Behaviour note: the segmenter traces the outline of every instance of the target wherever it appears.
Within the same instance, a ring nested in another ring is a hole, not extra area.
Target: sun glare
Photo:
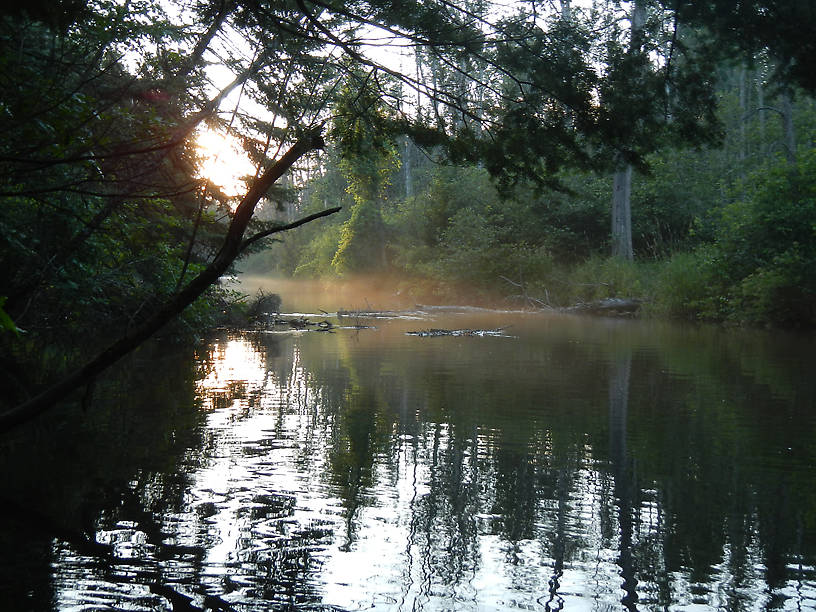
[[[202,161],[200,172],[200,176],[208,179],[228,196],[236,196],[242,194],[246,189],[245,182],[241,179],[248,175],[254,175],[255,169],[253,165],[242,150],[237,140],[225,134],[209,130],[198,132],[196,139]]]

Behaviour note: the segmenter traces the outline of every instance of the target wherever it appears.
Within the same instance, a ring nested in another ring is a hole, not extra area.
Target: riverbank
[[[602,304],[610,300],[623,300],[639,307],[624,309],[626,316],[753,327],[804,329],[816,329],[816,300],[807,303],[807,287],[779,287],[768,282],[762,293],[755,285],[730,282],[717,271],[718,262],[706,251],[680,254],[662,261],[626,261],[616,258],[594,257],[574,265],[559,265],[551,263],[528,270],[527,275],[503,276],[468,283],[453,275],[408,276],[397,273],[340,278],[300,279],[273,277],[253,273],[241,274],[235,285],[236,290],[252,295],[260,289],[281,294],[285,310],[302,311],[317,305],[328,312],[343,309],[366,310],[396,310],[413,308],[417,304],[463,304],[493,308],[575,310],[594,310],[586,305]]]

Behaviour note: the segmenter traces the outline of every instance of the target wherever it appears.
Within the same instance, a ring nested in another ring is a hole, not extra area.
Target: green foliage
[[[236,112],[229,129],[240,136],[253,160],[268,165],[273,143],[284,144],[287,132],[331,120],[321,172],[304,186],[297,211],[306,214],[343,204],[343,215],[290,236],[254,259],[261,270],[309,276],[400,270],[500,297],[517,291],[502,276],[558,303],[616,295],[644,296],[657,287],[656,308],[676,316],[793,323],[813,320],[813,160],[807,153],[793,175],[783,168],[739,182],[778,149],[781,129],[768,111],[754,112],[732,71],[712,63],[717,54],[691,31],[669,42],[658,7],[634,43],[613,12],[576,10],[569,24],[555,14],[532,20],[523,6],[496,25],[497,38],[464,23],[455,12],[435,11],[421,3],[389,3],[364,1],[353,11],[331,2],[323,6],[319,21],[338,37],[355,30],[353,13],[405,27],[426,50],[417,54],[427,89],[414,110],[407,87],[417,73],[409,70],[402,82],[347,53],[342,59],[324,52],[338,42],[323,34],[293,5],[276,3],[197,5],[199,25],[214,23],[222,13],[259,49],[259,70],[247,72],[247,57],[225,57],[229,68],[252,79],[242,91],[276,115],[274,122]],[[92,332],[101,335],[137,324],[213,257],[230,213],[225,203],[206,198],[201,223],[193,228],[199,208],[192,143],[162,148],[183,130],[209,92],[201,65],[187,63],[205,28],[176,28],[159,2],[146,0],[124,6],[115,3],[63,4],[63,11],[39,5],[0,18],[0,129],[0,282],[8,299],[0,313],[44,341],[68,345]],[[651,169],[636,176],[633,194],[634,249],[641,258],[669,259],[655,286],[650,265],[633,266],[599,257],[609,238],[609,179],[590,170],[611,168],[622,157]],[[693,23],[710,16],[715,24],[733,24],[733,13],[719,1],[712,8],[680,8],[680,16]],[[202,324],[230,298],[215,290],[186,313],[190,325]],[[801,143],[812,141],[816,119],[811,100],[796,106]],[[674,145],[717,141],[719,124],[728,127],[725,150],[680,150]],[[759,84],[771,74],[773,55],[764,54],[752,69]],[[414,157],[409,160],[394,139],[404,132],[415,136]],[[746,8],[751,27],[767,18],[755,3]],[[713,115],[715,76],[722,82],[717,116]],[[453,160],[476,162],[460,167],[445,166]],[[405,168],[405,184],[393,180]],[[794,78],[798,69],[780,64]]]
[[[710,246],[703,246],[692,252],[676,254],[660,266],[654,295],[655,303],[650,307],[653,313],[680,319],[695,320],[717,318],[720,306],[719,291],[721,287],[715,266],[714,252]]]
[[[353,207],[350,219],[343,224],[336,252],[330,264],[339,275],[345,275],[373,271],[384,268],[386,263],[385,258],[384,223],[376,201],[364,201],[356,203]]]
[[[485,215],[478,212],[472,208],[465,208],[458,211],[450,218],[449,225],[444,231],[441,240],[441,245],[445,253],[441,258],[440,265],[443,274],[453,279],[475,284],[479,281],[488,281],[496,278],[496,268],[505,266],[506,261],[505,257],[500,257],[497,248],[498,230]]]
[[[500,192],[483,167],[435,165],[412,169],[415,179],[410,197],[391,184],[387,200],[379,204],[383,225],[365,216],[376,208],[351,213],[343,230],[335,225],[303,252],[321,265],[305,265],[301,272],[327,271],[329,256],[344,238],[348,247],[351,235],[369,248],[360,260],[381,261],[377,247],[384,238],[388,267],[428,279],[438,297],[492,301],[520,292],[557,306],[615,296],[650,298],[644,309],[653,314],[686,319],[785,325],[811,325],[812,316],[812,199],[813,153],[802,150],[798,170],[791,173],[785,164],[769,165],[767,156],[781,136],[780,122],[752,115],[746,118],[732,89],[740,83],[727,71],[719,117],[730,128],[724,148],[679,149],[666,146],[648,157],[649,172],[636,174],[633,189],[633,239],[640,261],[633,264],[603,257],[609,237],[610,178],[578,170],[558,175],[559,190],[541,190],[523,182]],[[811,100],[800,101],[795,120],[805,138],[810,132],[814,114]],[[325,199],[327,177],[344,174],[338,162],[313,184]]]
[[[638,263],[615,257],[600,257],[596,256],[588,259],[571,269],[566,279],[562,279],[562,284],[567,287],[566,298],[560,301],[565,305],[575,302],[587,302],[609,297],[648,298],[652,293],[654,271],[651,265],[644,263]]]
[[[339,153],[339,168],[347,183],[346,190],[354,199],[350,217],[343,225],[331,265],[338,274],[345,275],[377,270],[385,267],[385,227],[381,210],[391,175],[399,169],[400,163],[396,147],[386,127],[388,117],[377,92],[370,87],[368,79],[356,74],[351,74],[337,102],[337,112],[330,132]]]
[[[559,264],[567,265],[605,251],[609,238],[609,203],[611,196],[611,185],[604,177],[584,172],[563,173],[560,180],[566,190],[537,193],[517,188],[513,198],[524,206],[524,213],[515,217],[517,230],[526,232],[526,240],[541,244]]]
[[[753,323],[771,323],[816,325],[816,149],[803,154],[795,168],[786,163],[780,163],[749,178],[745,184],[746,198],[723,209],[715,244],[718,260],[718,271],[728,281],[731,295],[740,314],[726,313]]]
[[[705,50],[717,55],[734,58],[740,54],[747,59],[753,59],[759,52],[766,52],[779,59],[778,76],[780,81],[796,82],[812,93],[816,92],[816,77],[811,69],[816,61],[816,53],[811,34],[816,28],[816,15],[810,2],[763,0],[736,3],[730,0],[711,0],[707,2],[688,2],[677,5],[679,21],[693,27],[704,29],[703,38]]]
[[[13,320],[10,318],[3,308],[7,298],[4,296],[0,296],[0,331],[11,331],[18,335],[19,331]]]
[[[359,201],[378,197],[388,183],[389,175],[400,165],[390,130],[390,119],[377,91],[371,87],[370,81],[362,75],[354,73],[347,80],[336,101],[335,114],[329,134],[339,154],[339,165],[348,182],[349,192]]]
[[[796,169],[782,161],[749,177],[742,186],[744,197],[715,212],[713,243],[699,246],[691,253],[675,255],[662,269],[656,294],[657,302],[656,310],[673,316],[711,320],[722,320],[759,325],[816,326],[816,172],[816,152],[812,151],[801,157]]]
[[[197,205],[194,150],[188,146],[155,146],[171,137],[189,102],[189,90],[168,92],[156,89],[155,80],[167,77],[168,64],[133,50],[144,43],[167,51],[162,61],[172,62],[172,51],[184,35],[169,26],[161,6],[151,2],[138,2],[127,7],[96,2],[72,17],[77,23],[60,30],[22,15],[0,17],[0,81],[5,92],[0,106],[0,126],[4,134],[0,150],[0,281],[7,296],[3,313],[30,333],[16,343],[6,338],[4,349],[19,355],[45,346],[71,355],[139,323],[176,292]],[[186,311],[174,331],[188,333],[212,323],[224,300],[216,288]],[[198,249],[192,254],[188,274],[202,270],[203,257],[221,228],[212,210],[204,214],[198,233]],[[123,52],[130,52],[131,68],[120,60]],[[45,362],[34,356],[37,368]]]
[[[816,149],[800,157],[798,167],[792,168],[786,163],[780,163],[756,173],[748,178],[744,187],[745,197],[723,209],[720,221],[722,227],[716,239],[720,249],[728,259],[726,263],[729,269],[738,274],[748,272],[763,264],[797,244],[803,245],[806,251],[813,242],[816,219]]]
[[[649,158],[650,171],[647,175],[637,174],[633,182],[632,205],[632,230],[634,251],[644,257],[663,259],[673,254],[691,249],[702,240],[712,238],[699,223],[721,201],[721,190],[727,170],[719,159],[717,152],[706,149],[697,151],[667,148]]]
[[[761,266],[741,281],[738,294],[741,301],[741,316],[751,323],[815,326],[816,322],[816,259],[811,250],[803,249],[797,242],[789,248],[772,258],[769,262]]]
[[[315,278],[331,274],[332,270],[332,263],[336,254],[340,237],[341,227],[333,224],[317,234],[308,242],[304,244],[298,253],[297,264],[293,271],[293,275],[297,277]],[[292,245],[285,244],[283,250],[292,251]]]
[[[427,247],[437,247],[440,243],[444,232],[457,212],[469,207],[479,211],[485,211],[489,208],[499,206],[499,199],[496,190],[485,171],[474,167],[435,166],[427,171],[429,179],[424,188],[412,198],[399,203],[388,218],[394,237],[393,247],[398,254],[398,258],[412,258],[408,253],[413,249],[423,249]]]

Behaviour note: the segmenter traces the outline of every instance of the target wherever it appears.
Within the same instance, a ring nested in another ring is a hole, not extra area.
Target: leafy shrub
[[[380,270],[385,267],[385,227],[379,207],[379,202],[361,201],[353,206],[350,219],[342,227],[336,251],[331,263],[336,272],[341,275]]]
[[[657,276],[655,292],[655,302],[652,307],[653,312],[683,319],[716,319],[720,310],[719,284],[714,266],[713,253],[711,247],[701,247],[693,252],[677,254],[661,265]]]
[[[652,267],[648,264],[631,262],[618,257],[592,257],[575,267],[569,274],[569,282],[565,283],[570,289],[568,296],[568,302],[591,301],[611,297],[621,297],[634,298],[647,296],[652,283],[650,276]]]
[[[767,264],[759,267],[740,282],[741,313],[746,321],[757,324],[765,324],[769,323],[787,326],[816,325],[816,259],[811,248],[809,253],[796,242],[788,250],[776,256]]]
[[[810,326],[816,325],[816,199],[816,149],[803,154],[795,168],[783,162],[750,177],[745,187],[746,198],[723,209],[714,245],[717,261],[717,271],[729,286],[728,293],[734,296],[735,309],[725,314],[731,318],[757,324],[803,325]]]
[[[337,247],[340,237],[341,227],[337,225],[327,226],[323,233],[318,233],[314,238],[301,248],[293,274],[295,277],[310,278],[315,278],[333,273],[332,261],[337,251]],[[291,249],[292,247],[286,244],[282,247]]]

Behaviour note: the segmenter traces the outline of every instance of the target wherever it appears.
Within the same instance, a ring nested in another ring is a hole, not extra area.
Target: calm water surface
[[[816,610],[816,374],[813,337],[556,316],[470,313],[415,320],[377,320],[375,329],[338,329],[334,332],[224,333],[190,351],[152,346],[142,351],[98,389],[91,408],[65,407],[52,419],[1,441],[0,608],[12,610],[273,610],[296,609],[395,610]],[[507,325],[503,337],[415,337],[405,332],[430,328],[491,328]]]

